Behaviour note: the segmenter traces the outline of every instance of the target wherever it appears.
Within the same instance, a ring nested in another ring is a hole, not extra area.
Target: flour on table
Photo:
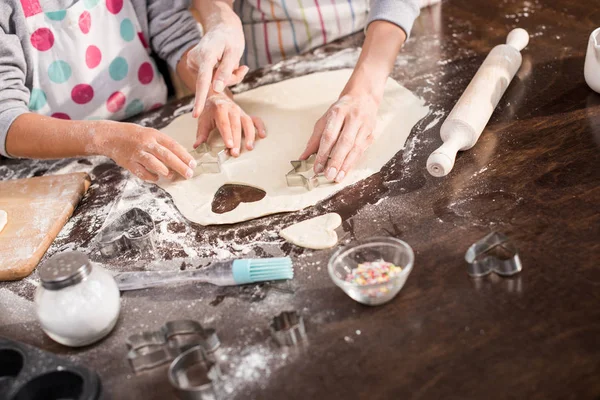
[[[289,242],[298,246],[311,249],[325,249],[330,248],[336,245],[338,241],[338,237],[335,229],[341,225],[342,221],[340,215],[334,213],[330,213],[300,222],[283,229],[279,235]]]
[[[230,159],[223,164],[221,174],[201,174],[189,180],[170,181],[162,180],[157,184],[171,195],[176,206],[185,217],[192,221],[203,225],[228,224],[240,222],[275,213],[295,211],[316,204],[342,189],[376,173],[403,147],[412,128],[428,111],[423,101],[391,79],[387,81],[377,120],[376,140],[341,184],[322,185],[310,191],[302,187],[288,187],[285,176],[291,169],[290,161],[297,159],[303,151],[317,121],[337,99],[352,72],[347,69],[312,74],[261,87],[236,95],[235,100],[248,114],[261,117],[267,126],[268,137],[257,142],[254,151],[243,151],[240,157]],[[266,196],[261,200],[250,203],[241,203],[231,211],[221,214],[212,212],[212,202],[215,194],[222,185],[230,183],[256,187],[266,192]],[[197,121],[188,113],[177,118],[162,131],[190,150],[195,140]]]
[[[8,216],[6,211],[2,210],[0,210],[0,234],[8,222]]]

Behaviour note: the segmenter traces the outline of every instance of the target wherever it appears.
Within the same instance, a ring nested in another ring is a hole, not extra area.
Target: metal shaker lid
[[[40,277],[42,286],[49,290],[59,290],[76,284],[84,280],[92,272],[92,266],[86,254],[76,251],[68,251],[53,256],[40,267],[38,272]]]

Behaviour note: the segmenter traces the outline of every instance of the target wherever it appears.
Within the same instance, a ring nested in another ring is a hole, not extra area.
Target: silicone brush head
[[[292,279],[294,275],[292,261],[288,256],[281,258],[248,259],[240,260],[235,260],[232,265],[233,279],[237,285],[275,280]]]

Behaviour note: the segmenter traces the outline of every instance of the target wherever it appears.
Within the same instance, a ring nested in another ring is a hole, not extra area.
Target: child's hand
[[[222,137],[226,147],[230,149],[230,154],[235,157],[239,156],[241,150],[242,136],[242,130],[245,138],[245,147],[249,150],[253,150],[256,137],[262,138],[266,137],[266,133],[264,125],[261,119],[257,117],[252,117],[247,114],[229,97],[225,93],[211,94],[206,101],[206,105],[198,120],[197,140],[194,145],[194,148],[205,142],[213,129],[218,129]]]
[[[94,134],[93,143],[94,149],[88,149],[97,154],[101,154],[109,157],[122,167],[127,169],[140,178],[147,181],[158,181],[158,175],[169,178],[173,176],[173,171],[188,179],[193,176],[193,170],[196,166],[196,162],[186,149],[168,136],[152,128],[145,128],[138,125],[127,123],[120,123],[109,121],[101,121]]]
[[[312,135],[300,159],[307,159],[310,155],[317,153],[315,161],[315,173],[325,172],[326,178],[332,181],[341,182],[370,145],[374,139],[373,134],[375,128],[379,102],[376,98],[367,94],[345,94],[335,103],[329,109],[317,122]]]

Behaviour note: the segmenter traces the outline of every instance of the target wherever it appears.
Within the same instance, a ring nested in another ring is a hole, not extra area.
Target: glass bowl
[[[334,283],[343,290],[350,297],[360,303],[373,306],[383,304],[394,298],[404,285],[413,267],[414,255],[412,248],[406,242],[390,237],[376,237],[365,240],[354,242],[336,251],[331,257],[328,264],[328,272]],[[400,272],[392,277],[387,282],[361,285],[353,282],[346,281],[346,276],[361,264],[366,262],[383,261],[392,263],[402,268]]]

